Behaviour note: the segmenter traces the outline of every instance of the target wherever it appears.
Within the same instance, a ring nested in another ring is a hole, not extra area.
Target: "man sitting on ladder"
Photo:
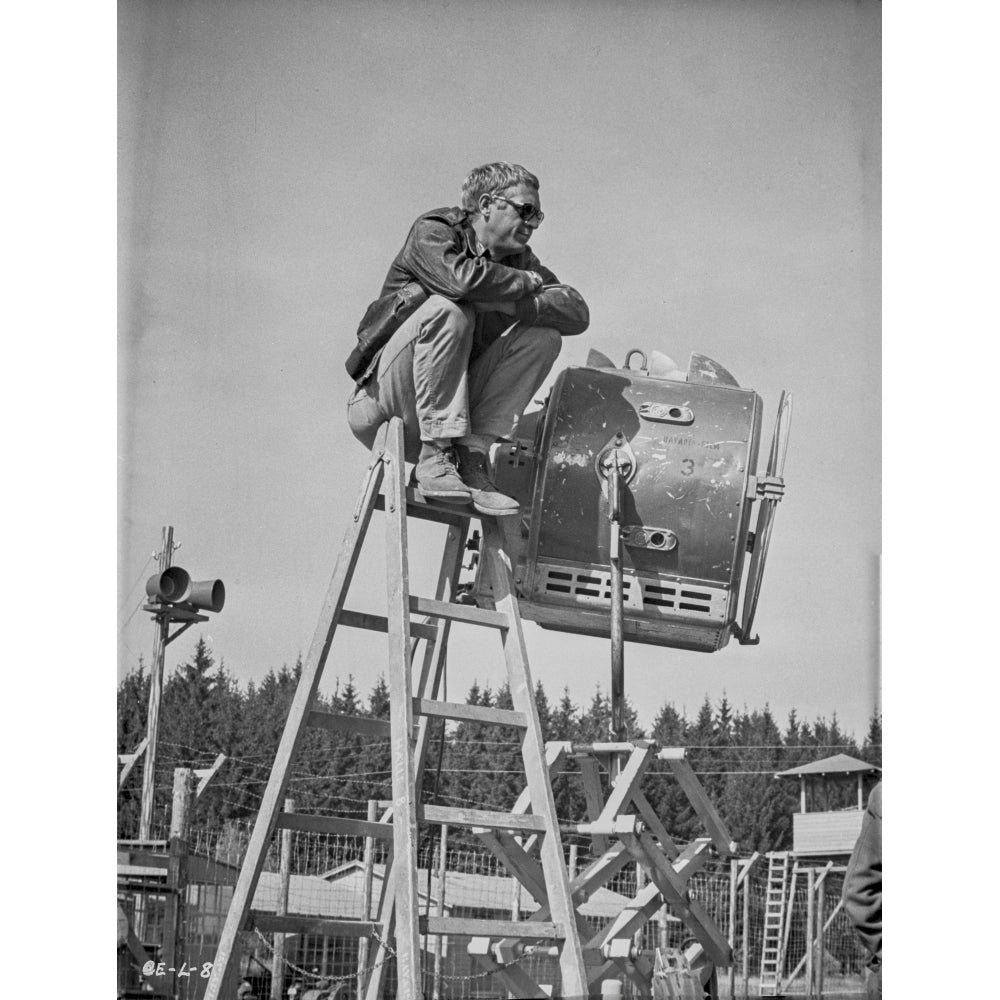
[[[497,516],[518,514],[518,502],[500,492],[491,478],[488,454],[493,442],[512,438],[522,414],[554,364],[563,336],[581,334],[589,324],[589,311],[582,297],[541,264],[527,244],[542,220],[538,178],[520,165],[497,161],[472,170],[462,186],[462,207],[437,209],[419,216],[390,267],[379,298],[369,306],[358,332],[358,344],[345,366],[357,383],[348,403],[348,421],[353,434],[370,449],[379,426],[393,416],[402,417],[407,461],[415,463],[416,484],[426,498],[473,505],[478,513]]]

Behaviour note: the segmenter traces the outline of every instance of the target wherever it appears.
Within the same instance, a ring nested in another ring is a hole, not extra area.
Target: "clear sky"
[[[358,3],[130,0],[119,7],[120,673],[152,652],[153,627],[138,607],[163,525],[174,525],[178,564],[227,582],[228,604],[208,625],[190,630],[168,649],[167,670],[188,657],[200,634],[242,683],[288,663],[307,650],[367,458],[344,421],[350,382],[342,368],[360,318],[417,213],[456,202],[468,169],[496,158],[520,162],[539,175],[546,219],[532,243],[543,262],[582,293],[591,309],[591,329],[566,343],[557,368],[583,362],[592,347],[621,362],[630,347],[661,350],[684,365],[692,350],[710,355],[763,396],[768,437],[781,388],[796,396],[784,500],[779,507],[756,626],[762,644],[708,655],[628,644],[625,688],[646,724],[666,700],[694,715],[705,696],[753,709],[769,704],[781,722],[793,706],[807,719],[836,716],[860,740],[879,697],[880,412],[880,5],[869,0],[736,0],[725,2]],[[554,696],[566,685],[578,704],[609,683],[609,649],[603,640],[545,632],[529,624],[525,632],[534,673]],[[348,677],[366,694],[384,667],[381,640],[345,630],[335,642],[326,678]],[[451,695],[503,679],[500,653],[458,629],[449,661]],[[349,606],[377,609],[382,599],[382,548],[373,532]],[[414,577],[427,590],[436,571],[438,534],[414,531]]]

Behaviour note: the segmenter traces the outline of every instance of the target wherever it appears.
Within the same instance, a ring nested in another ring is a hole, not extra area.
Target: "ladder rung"
[[[280,933],[307,934],[331,937],[370,937],[373,933],[382,930],[379,922],[357,920],[338,920],[305,915],[291,914],[281,916],[265,911],[251,910],[250,918],[254,928],[264,933]]]
[[[339,623],[346,626],[366,629],[379,632],[386,633],[388,628],[387,617],[380,615],[343,609],[340,614]],[[417,622],[410,622],[410,635],[417,638],[436,639],[438,634],[438,626]]]
[[[432,617],[503,629],[511,628],[511,621],[506,614],[473,606],[439,601],[423,597],[411,596],[409,602],[411,612]]]
[[[473,516],[477,516],[471,504],[454,504],[450,505],[440,502],[430,502],[425,499],[413,488],[406,488],[407,515],[419,519],[448,524],[460,524]],[[385,511],[385,496],[380,494],[375,500],[375,509]]]
[[[390,722],[386,720],[360,717],[347,715],[321,710],[311,710],[307,718],[307,724],[312,727],[323,728],[329,730],[351,732],[373,737],[390,738]]]
[[[478,722],[489,724],[498,724],[524,728],[528,725],[526,716],[521,712],[481,706],[414,698],[413,703],[414,713],[419,715]]]
[[[298,813],[280,813],[276,822],[276,828],[318,833],[342,834],[349,836],[365,836],[391,840],[393,836],[393,824],[374,822],[366,820]]]
[[[547,828],[543,817],[527,814],[515,814],[496,811],[469,809],[445,806],[425,805],[417,809],[419,819],[433,823],[445,823],[451,826],[472,828],[479,827],[507,830],[519,830],[535,832],[545,832]]]
[[[560,923],[541,921],[509,921],[456,917],[439,917],[431,915],[420,919],[420,925],[422,933],[506,938],[560,939],[565,937]]]

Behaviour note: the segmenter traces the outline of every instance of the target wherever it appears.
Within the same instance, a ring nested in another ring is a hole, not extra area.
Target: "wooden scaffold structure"
[[[388,957],[395,958],[399,998],[422,998],[432,973],[422,968],[421,935],[465,936],[476,964],[517,997],[548,997],[550,992],[527,973],[520,958],[542,950],[557,957],[560,983],[556,996],[572,1000],[598,995],[607,976],[628,977],[643,996],[653,996],[653,979],[697,985],[700,992],[674,993],[679,996],[715,997],[716,968],[730,964],[732,946],[699,902],[691,898],[687,883],[713,850],[728,857],[736,848],[680,749],[639,742],[544,745],[504,533],[493,519],[483,518],[483,558],[493,592],[492,610],[458,602],[458,581],[472,514],[460,507],[429,503],[405,485],[402,423],[397,417],[380,428],[290,710],[223,929],[205,996],[207,1000],[229,1000],[235,995],[240,931],[296,932],[307,924],[311,933],[372,940],[364,1000],[383,997]],[[342,834],[382,840],[389,846],[387,868],[374,920],[333,920],[254,912],[251,905],[273,835],[279,830]],[[289,812],[281,808],[300,741],[309,726],[390,739],[392,758],[392,803],[380,818],[365,820]],[[541,907],[526,920],[488,920],[419,913],[417,883],[418,825],[440,824],[473,831]],[[420,801],[432,719],[517,727],[527,784],[510,812],[431,805]],[[389,722],[319,711],[313,707],[335,632],[343,625],[387,634],[390,714]],[[450,628],[455,621],[494,631],[500,638],[513,706],[510,710],[448,702],[441,698]],[[640,789],[643,776],[655,760],[665,761],[707,829],[708,835],[688,845],[675,844]],[[385,512],[388,607],[386,617],[344,607],[373,512]],[[697,943],[680,965],[658,971],[634,946],[634,935],[665,903],[686,924]],[[409,517],[447,524],[448,531],[433,598],[410,592],[407,534]],[[579,904],[629,863],[638,863],[648,882],[609,928],[597,934],[579,912]],[[585,784],[588,821],[559,827],[551,782],[571,760],[578,762]],[[591,835],[597,858],[571,879],[563,849],[562,832]],[[602,793],[601,768],[611,775],[610,794]]]

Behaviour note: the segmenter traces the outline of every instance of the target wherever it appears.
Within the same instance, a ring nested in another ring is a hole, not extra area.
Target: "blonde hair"
[[[521,184],[533,187],[537,192],[540,187],[538,178],[523,166],[503,161],[499,161],[480,166],[472,170],[466,178],[462,187],[462,206],[466,211],[473,212],[478,211],[478,200],[484,194],[501,193]]]

